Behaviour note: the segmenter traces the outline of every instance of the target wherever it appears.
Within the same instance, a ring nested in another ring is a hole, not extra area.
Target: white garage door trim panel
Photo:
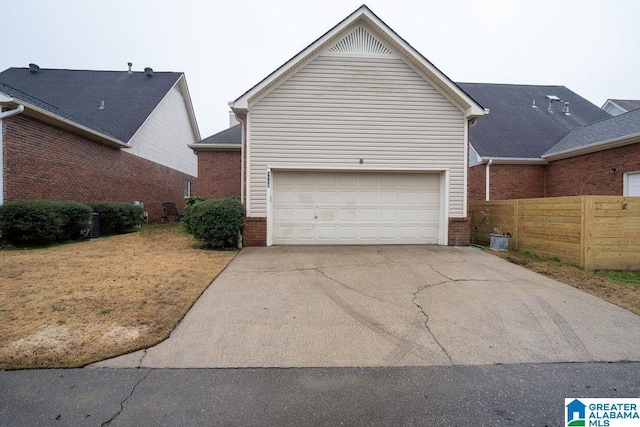
[[[344,241],[318,240],[314,242],[308,241],[297,242],[280,240],[276,239],[274,233],[275,228],[274,223],[275,219],[274,212],[274,196],[278,173],[289,172],[317,172],[326,173],[330,176],[331,172],[340,173],[370,174],[375,173],[398,175],[399,174],[415,174],[437,176],[439,182],[438,189],[439,193],[437,211],[437,234],[428,238],[428,243],[447,245],[448,225],[448,195],[449,171],[440,169],[391,168],[369,167],[363,166],[357,169],[342,167],[327,168],[326,165],[293,167],[287,166],[271,166],[267,168],[267,246],[274,244],[323,244],[351,244]],[[427,243],[426,241],[419,241],[412,238],[405,240],[400,236],[396,238],[390,236],[386,238],[373,237],[369,240],[356,239],[353,243],[362,244],[374,244]],[[323,215],[332,213],[321,210],[322,211],[309,213],[311,215]],[[405,227],[397,227],[396,230],[400,235]],[[383,227],[378,227],[378,232],[384,232]],[[394,231],[389,226],[388,231]],[[320,234],[320,228],[315,231]],[[360,180],[363,175],[358,175]],[[376,214],[382,214],[379,210]],[[330,230],[329,226],[326,230]]]
[[[624,174],[623,185],[623,196],[640,196],[640,171],[635,171],[633,172],[628,172]]]

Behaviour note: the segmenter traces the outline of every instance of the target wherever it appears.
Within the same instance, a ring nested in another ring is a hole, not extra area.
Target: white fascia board
[[[187,83],[185,74],[182,74],[178,81],[188,113],[194,136],[195,141],[198,141],[202,139],[196,117]]]
[[[627,135],[605,141],[594,143],[588,145],[559,152],[548,155],[542,155],[543,159],[550,161],[558,160],[566,158],[595,152],[607,149],[615,148],[636,143],[640,143],[640,133],[634,133],[636,134]]]
[[[479,105],[443,73],[432,64],[428,60],[381,20],[367,7],[363,5],[346,18],[300,52],[260,82],[234,101],[228,103],[232,110],[237,113],[248,111],[251,101],[254,97],[279,81],[294,69],[298,67],[332,40],[340,33],[355,22],[361,19],[380,34],[415,65],[438,86],[445,92],[463,106],[465,118],[476,118],[484,115],[489,112]]]
[[[201,151],[241,151],[242,146],[238,144],[237,145],[231,144],[223,144],[219,143],[217,144],[213,143],[211,144],[199,143],[194,144],[188,144],[189,148],[196,152]]]
[[[538,158],[527,158],[493,157],[480,157],[482,164],[485,164],[492,160],[492,164],[524,164],[541,165],[545,165],[549,163],[546,159]]]
[[[70,120],[62,117],[36,106],[30,104],[21,100],[13,99],[13,102],[24,105],[26,111],[31,111],[38,115],[43,116],[51,120],[60,124],[64,128],[70,128],[78,130],[82,134],[88,134],[94,136],[98,141],[110,146],[118,148],[130,148],[130,145],[115,138],[94,130]]]

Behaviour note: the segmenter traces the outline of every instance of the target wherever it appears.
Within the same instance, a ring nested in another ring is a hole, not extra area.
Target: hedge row
[[[93,211],[100,213],[100,232],[105,235],[125,232],[140,224],[142,208],[124,203],[98,203],[88,206],[79,203],[71,202],[43,201],[39,200],[8,203],[0,205],[0,243],[8,243],[15,246],[36,246],[62,242],[80,238],[83,232],[89,229]]]
[[[90,205],[93,211],[100,214],[100,234],[105,235],[120,234],[128,232],[135,227],[140,225],[143,213],[143,209],[139,206],[125,203],[103,202],[91,203]]]
[[[222,199],[196,200],[186,206],[183,221],[188,231],[205,244],[212,247],[236,246],[240,237],[244,220],[244,209],[242,204],[238,198],[224,198]]]

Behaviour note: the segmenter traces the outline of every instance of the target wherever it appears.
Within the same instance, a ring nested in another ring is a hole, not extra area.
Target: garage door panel
[[[440,179],[439,174],[395,173],[302,172],[274,172],[273,198],[272,244],[361,244],[438,243],[440,214]]]

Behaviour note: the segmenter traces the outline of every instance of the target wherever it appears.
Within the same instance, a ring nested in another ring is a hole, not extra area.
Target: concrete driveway
[[[640,317],[597,298],[481,251],[469,248],[428,246],[350,246],[346,247],[289,247],[245,248],[212,284],[166,341],[152,348],[92,365],[98,367],[202,368],[227,367],[331,367],[412,366],[607,361],[640,361]]]

